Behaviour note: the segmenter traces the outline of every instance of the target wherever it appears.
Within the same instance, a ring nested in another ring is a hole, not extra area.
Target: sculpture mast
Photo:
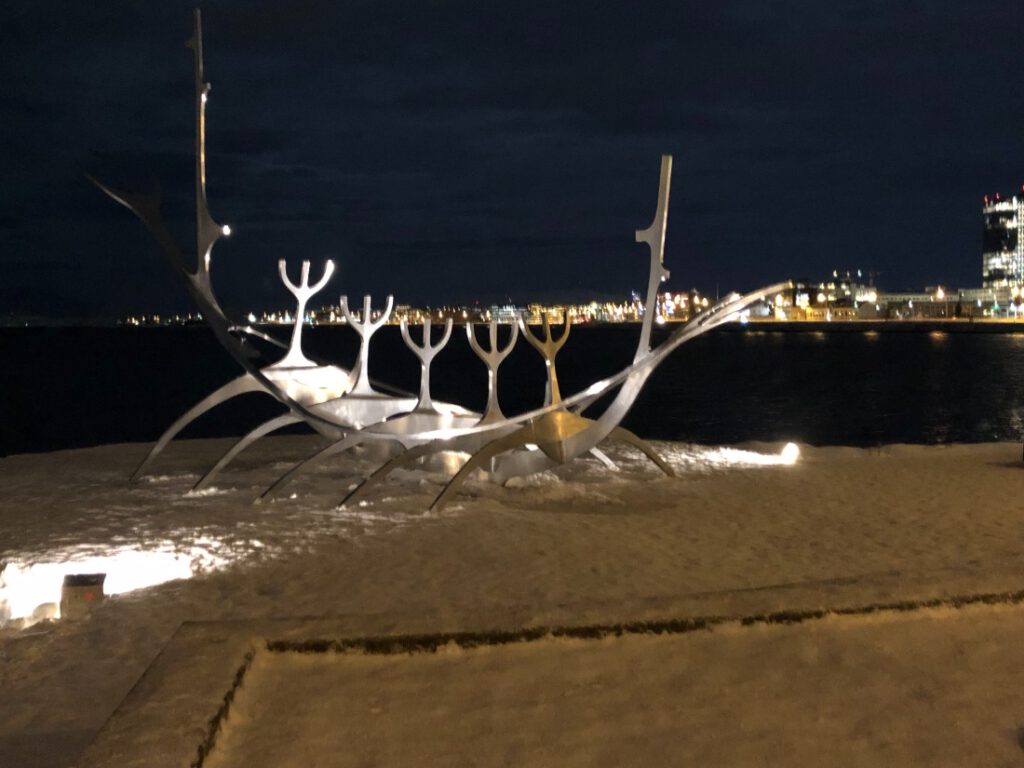
[[[202,41],[201,10],[194,9],[194,29],[193,36],[186,45],[193,50],[196,111],[195,156],[196,160],[195,190],[196,206],[196,256],[197,260],[194,276],[199,283],[209,291],[211,287],[210,274],[211,251],[217,239],[230,233],[230,227],[218,225],[209,214],[206,191],[206,171],[205,142],[206,138],[205,111],[210,89],[210,85],[204,81]]]
[[[647,229],[635,231],[635,239],[637,243],[645,242],[649,246],[651,259],[648,285],[645,303],[645,312],[640,339],[634,363],[650,352],[650,338],[657,302],[658,285],[669,277],[669,271],[664,268],[664,245],[666,230],[672,163],[672,155],[662,155],[661,163],[658,200],[653,222]]]

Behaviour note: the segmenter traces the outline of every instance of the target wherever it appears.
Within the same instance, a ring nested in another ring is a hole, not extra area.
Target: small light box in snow
[[[89,612],[92,607],[104,599],[104,593],[103,588],[106,574],[69,574],[64,577],[61,596],[60,609],[62,618],[74,618],[83,616]]]

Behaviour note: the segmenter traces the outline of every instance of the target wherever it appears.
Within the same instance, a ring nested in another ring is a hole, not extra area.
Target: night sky
[[[234,2],[204,5],[206,76],[213,86],[208,109],[209,190],[212,215],[235,231],[214,250],[214,284],[224,304],[234,311],[292,306],[276,275],[276,259],[335,259],[340,270],[321,299],[393,292],[400,303],[427,304],[623,297],[645,285],[647,257],[632,237],[654,214],[660,154],[675,155],[666,260],[670,289],[747,289],[788,277],[824,278],[834,268],[874,270],[885,288],[980,285],[981,196],[1018,189],[1024,178],[1024,87],[1020,79],[1024,4],[950,2],[541,2]],[[192,96],[190,36],[192,3],[176,2],[53,3],[7,0],[0,23],[0,169],[0,317],[112,318],[136,312],[188,310],[189,300],[140,224],[85,181],[83,171],[144,188],[159,180],[181,242],[191,248]]]

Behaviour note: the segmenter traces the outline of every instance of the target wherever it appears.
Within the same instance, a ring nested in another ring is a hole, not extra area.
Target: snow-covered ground
[[[1019,639],[1024,627],[1024,607],[977,606],[824,618],[790,626],[728,624],[680,635],[631,634],[594,639],[546,638],[535,642],[465,649],[449,644],[432,653],[257,653],[205,766],[209,768],[307,768],[327,760],[332,767],[377,765],[581,767],[656,766],[1016,766],[1024,762],[1024,665],[1019,663]]]
[[[705,615],[734,615],[787,608],[822,607],[1023,588],[1024,472],[1018,444],[938,447],[892,446],[880,449],[805,448],[794,466],[783,460],[781,444],[719,449],[670,444],[659,446],[681,476],[666,479],[629,450],[610,452],[621,472],[587,461],[500,488],[481,481],[440,514],[423,511],[440,486],[443,471],[402,472],[364,505],[338,511],[335,502],[378,460],[367,455],[336,459],[293,485],[291,498],[254,506],[256,492],[311,450],[313,438],[285,437],[266,440],[241,456],[211,492],[187,496],[188,489],[229,444],[228,440],[174,443],[148,478],[131,487],[125,480],[148,446],[124,445],[0,459],[0,618],[0,766],[59,766],[68,764],[86,745],[177,627],[184,620],[353,614],[442,615],[450,625],[569,624]],[[54,620],[63,573],[106,572],[109,597],[85,619]]]

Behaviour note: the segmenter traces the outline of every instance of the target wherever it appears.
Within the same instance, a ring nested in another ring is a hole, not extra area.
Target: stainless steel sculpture
[[[476,355],[484,362],[488,369],[488,397],[484,415],[480,423],[485,424],[503,421],[505,418],[498,401],[498,370],[502,362],[508,357],[515,345],[518,335],[518,324],[513,324],[511,336],[504,350],[499,348],[497,337],[497,321],[492,319],[489,325],[489,349],[484,351],[477,340],[472,322],[467,322],[466,328],[469,344]]]
[[[400,326],[403,339],[406,344],[420,360],[421,368],[421,380],[418,401],[414,413],[435,415],[439,413],[433,403],[430,393],[430,369],[434,358],[437,354],[448,342],[451,336],[453,321],[450,317],[446,321],[443,337],[436,345],[431,344],[430,338],[432,321],[428,316],[423,322],[423,339],[421,345],[417,345],[412,339],[409,333],[407,321],[402,319]]]
[[[297,302],[290,342],[286,344],[248,326],[231,323],[221,308],[213,290],[210,274],[213,245],[231,230],[216,223],[209,213],[206,192],[205,115],[210,85],[204,81],[200,13],[196,10],[193,39],[196,115],[195,149],[196,241],[195,267],[191,267],[161,218],[159,197],[123,192],[92,178],[103,191],[133,212],[154,236],[221,344],[242,368],[242,374],[201,400],[166,430],[131,478],[138,478],[183,428],[207,411],[240,394],[258,391],[274,398],[285,410],[242,437],[196,484],[195,489],[206,488],[237,455],[260,438],[290,424],[303,423],[330,440],[329,445],[289,470],[262,494],[261,499],[276,494],[297,475],[329,457],[364,443],[384,443],[400,450],[343,499],[343,504],[368,491],[400,466],[408,466],[443,451],[469,453],[469,458],[430,505],[437,509],[449,501],[475,469],[484,470],[500,482],[570,462],[588,452],[614,467],[597,446],[608,439],[634,445],[669,477],[674,471],[645,441],[619,426],[652,372],[677,346],[735,317],[749,305],[777,292],[783,285],[771,286],[745,296],[731,295],[684,324],[653,350],[650,341],[659,284],[669,276],[663,264],[671,172],[671,156],[662,157],[657,205],[652,225],[636,233],[636,241],[649,245],[649,275],[642,328],[632,365],[564,399],[559,386],[555,359],[571,333],[571,316],[565,315],[562,333],[554,339],[547,316],[543,320],[543,339],[535,335],[521,318],[503,349],[499,347],[496,322],[489,326],[489,350],[481,348],[471,322],[466,327],[469,345],[488,368],[488,400],[482,415],[453,404],[433,400],[430,393],[430,370],[434,359],[451,338],[452,320],[447,320],[441,341],[431,343],[431,320],[424,321],[422,343],[414,343],[405,320],[401,324],[402,338],[421,363],[419,395],[404,393],[371,381],[369,376],[370,340],[389,319],[395,302],[388,295],[385,308],[374,318],[370,296],[364,297],[362,314],[350,311],[346,295],[340,298],[340,308],[349,326],[361,337],[359,353],[352,371],[308,359],[302,349],[302,331],[308,300],[326,286],[334,271],[334,262],[327,261],[319,281],[309,285],[310,263],[303,260],[298,284],[290,280],[284,260],[277,265],[281,280]],[[498,369],[521,335],[544,357],[547,375],[542,407],[507,418],[498,404]],[[240,340],[246,336],[262,338],[286,350],[283,358],[262,369],[252,362]],[[597,419],[583,416],[583,411],[617,388],[613,401]]]

